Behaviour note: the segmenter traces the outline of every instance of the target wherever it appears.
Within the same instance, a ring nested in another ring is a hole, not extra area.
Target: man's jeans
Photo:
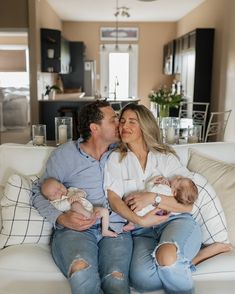
[[[119,234],[117,238],[106,237],[102,237],[101,232],[100,225],[94,225],[88,230],[80,232],[64,228],[61,230],[55,230],[52,241],[52,254],[56,263],[65,276],[68,278],[73,294],[99,294],[103,293],[114,294],[126,294],[130,293],[128,275],[130,262],[132,254],[132,238],[130,233],[125,233]],[[84,261],[87,266],[85,269],[78,270],[71,275],[70,272],[71,267],[77,260]]]
[[[130,271],[130,278],[132,286],[137,290],[141,292],[158,290],[163,288],[168,293],[189,294],[193,293],[193,283],[191,271],[192,267],[191,261],[200,249],[201,243],[201,234],[200,227],[190,215],[185,213],[171,216],[168,221],[155,227],[154,230],[150,229],[137,229],[132,232],[133,238],[133,254]],[[176,245],[177,251],[177,259],[175,263],[169,266],[161,266],[156,262],[154,252],[160,245],[166,243],[172,243]]]

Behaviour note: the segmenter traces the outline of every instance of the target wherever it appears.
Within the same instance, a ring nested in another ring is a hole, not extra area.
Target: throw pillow
[[[194,204],[192,215],[194,219],[198,222],[201,228],[202,234],[202,243],[206,245],[213,244],[211,243],[217,242],[228,243],[228,235],[225,217],[220,201],[215,192],[212,186],[207,180],[206,178],[199,174],[194,173],[193,180],[197,186],[199,194],[198,198]]]
[[[225,214],[226,222],[227,222],[229,239],[232,244],[235,245],[235,179],[235,165],[226,163],[207,156],[203,154],[190,150],[188,165],[189,170],[199,173],[204,176],[213,187],[220,200],[222,206]]]
[[[17,174],[14,174],[9,177],[1,200],[2,212],[2,227],[0,233],[0,248],[3,248],[7,246],[12,245],[27,243],[35,244],[40,243],[45,244],[49,244],[52,230],[52,225],[44,219],[38,212],[30,203],[31,199],[32,187],[32,183],[36,178],[25,177]]]

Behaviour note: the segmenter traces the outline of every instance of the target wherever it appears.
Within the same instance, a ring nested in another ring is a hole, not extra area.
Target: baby
[[[194,182],[190,179],[185,177],[179,176],[175,176],[169,180],[161,176],[156,176],[147,183],[146,187],[149,192],[159,193],[163,195],[176,197],[175,198],[177,202],[185,205],[189,205],[194,203],[198,197],[198,191],[197,187]],[[143,216],[157,207],[151,204],[137,212],[137,215]],[[132,230],[134,228],[134,224],[129,222],[128,224],[123,227],[123,230],[126,231]],[[163,215],[168,213],[168,212],[160,209],[157,213],[159,215]]]
[[[94,212],[98,212],[102,220],[102,235],[110,237],[117,237],[116,233],[108,229],[109,225],[109,212],[107,208],[99,207],[94,207],[86,198],[86,192],[80,189],[71,187],[67,189],[62,183],[53,178],[47,178],[43,183],[41,187],[41,191],[44,197],[45,197],[59,210],[64,212],[65,211],[71,210],[81,214],[89,219]]]

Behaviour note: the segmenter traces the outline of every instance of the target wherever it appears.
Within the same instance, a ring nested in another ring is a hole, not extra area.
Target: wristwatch
[[[160,194],[157,193],[155,199],[155,206],[157,207],[160,203],[162,199],[160,195]]]

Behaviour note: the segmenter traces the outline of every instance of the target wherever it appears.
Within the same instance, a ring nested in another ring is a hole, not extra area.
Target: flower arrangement
[[[152,90],[151,92],[148,96],[150,100],[151,101],[160,105],[167,105],[170,107],[178,107],[180,103],[182,100],[183,95],[181,94],[177,94],[177,92],[175,90],[173,93],[172,89],[170,89],[165,86],[163,87],[161,87],[157,90]]]

